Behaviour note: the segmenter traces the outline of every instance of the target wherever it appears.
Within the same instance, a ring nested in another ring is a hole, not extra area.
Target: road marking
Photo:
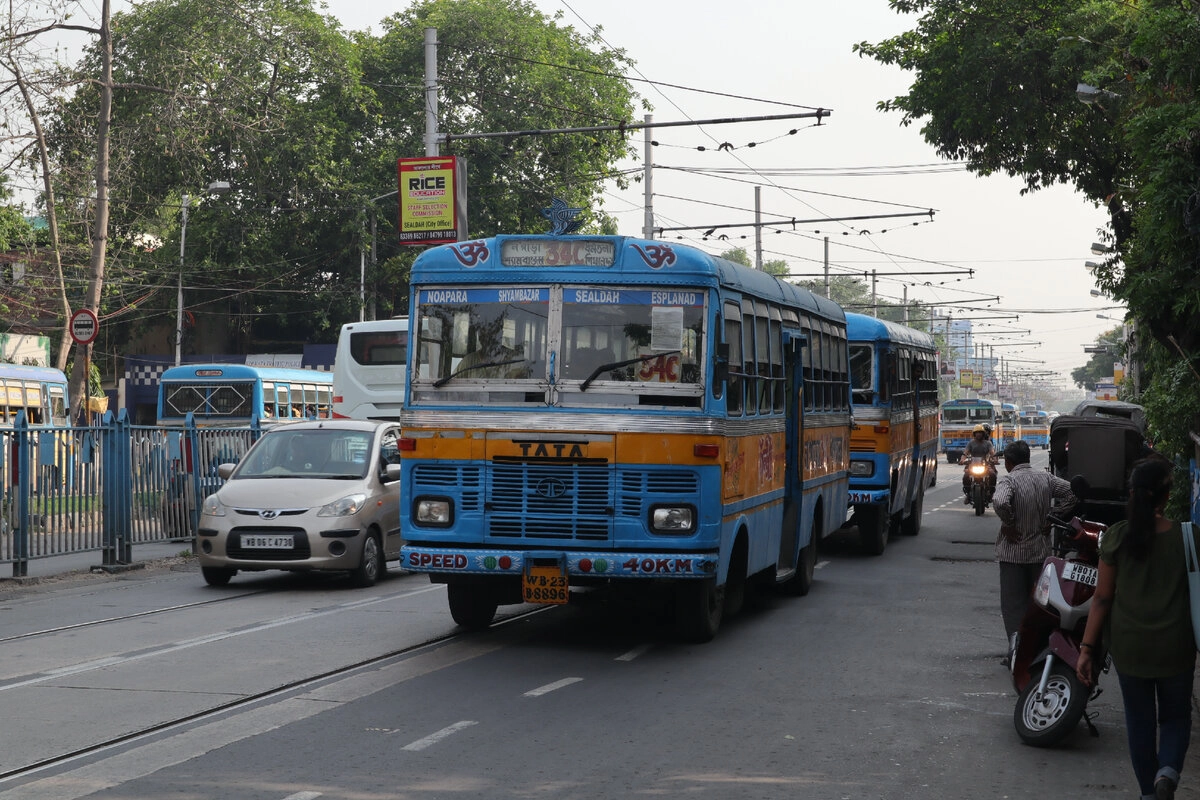
[[[814,569],[821,569],[830,564],[831,562],[828,560],[823,560],[814,565]]]
[[[316,800],[316,798],[321,797],[323,793],[312,791],[303,791],[301,792],[297,792],[282,799],[285,800]]]
[[[631,661],[647,652],[653,646],[650,644],[643,644],[615,658],[616,661]]]
[[[471,721],[467,720],[458,722],[421,739],[415,741],[401,748],[406,751],[421,751],[464,729],[478,724],[478,721]]]
[[[556,690],[583,680],[584,678],[576,677],[565,678],[560,680],[526,692],[523,696],[530,697],[538,697]]]

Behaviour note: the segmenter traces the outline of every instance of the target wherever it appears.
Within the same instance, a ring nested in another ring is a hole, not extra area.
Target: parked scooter
[[[983,515],[986,508],[991,502],[994,488],[990,473],[992,468],[988,458],[981,456],[973,456],[967,463],[966,470],[969,480],[969,487],[968,498],[977,516]]]
[[[1069,735],[1083,717],[1093,737],[1099,734],[1085,712],[1087,704],[1101,693],[1098,683],[1090,690],[1078,681],[1076,670],[1080,647],[1097,581],[1099,540],[1106,526],[1077,516],[1067,521],[1050,516],[1053,554],[1046,559],[1028,609],[1014,638],[1010,655],[1013,685],[1019,691],[1013,719],[1017,733],[1026,744],[1042,747],[1053,746]],[[1099,649],[1093,652],[1097,662],[1107,673],[1110,661],[1107,653]],[[1073,489],[1081,499],[1086,491],[1086,483],[1073,482]]]

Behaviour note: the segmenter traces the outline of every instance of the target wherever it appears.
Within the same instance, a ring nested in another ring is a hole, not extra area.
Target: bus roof
[[[622,236],[541,234],[537,235],[505,235],[432,247],[420,254],[412,265],[411,283],[484,284],[493,275],[496,283],[545,283],[586,282],[602,271],[610,283],[618,280],[631,285],[723,286],[763,297],[778,297],[782,302],[811,311],[827,319],[842,321],[846,314],[838,304],[789,282],[780,280],[767,273],[715,256],[688,245]],[[564,246],[576,252],[591,244],[596,250],[587,256],[591,264],[549,264],[544,255]]]
[[[885,340],[929,350],[935,349],[935,344],[933,337],[926,333],[901,324],[854,312],[846,312],[847,338],[851,341],[876,341]]]
[[[66,377],[63,372],[55,368],[44,366],[22,365],[3,363],[0,366],[0,378],[18,378],[29,380],[52,382],[66,382]]]
[[[206,378],[238,379],[249,380],[254,379],[332,384],[332,374],[328,372],[295,368],[273,367],[256,367],[243,364],[217,363],[209,364],[190,364],[170,367],[164,370],[160,377],[160,382],[186,380],[194,380]]]

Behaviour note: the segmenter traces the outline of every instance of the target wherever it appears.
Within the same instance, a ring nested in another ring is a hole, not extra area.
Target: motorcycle
[[[1014,714],[1014,726],[1023,743],[1040,747],[1054,746],[1069,735],[1083,717],[1092,736],[1099,733],[1085,713],[1087,704],[1102,693],[1097,681],[1091,690],[1079,682],[1076,672],[1081,643],[1098,577],[1099,541],[1106,525],[1076,517],[1064,521],[1051,515],[1052,554],[1046,558],[1029,606],[1011,645],[1010,660],[1013,684],[1018,693]],[[1107,653],[1097,649],[1094,655],[1103,672],[1108,672],[1110,660]]]
[[[980,456],[973,456],[967,463],[966,470],[969,480],[967,497],[974,508],[976,516],[983,515],[986,508],[990,503],[994,489],[990,476],[991,465],[986,457]]]

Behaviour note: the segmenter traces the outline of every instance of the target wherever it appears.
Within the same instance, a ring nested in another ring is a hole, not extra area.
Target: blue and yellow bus
[[[567,603],[572,588],[611,585],[668,591],[681,634],[701,642],[714,636],[723,616],[736,613],[751,582],[766,584],[803,596],[813,581],[819,540],[844,525],[847,509],[850,408],[845,315],[839,305],[772,276],[675,243],[602,235],[503,235],[432,248],[417,257],[411,274],[409,390],[402,414],[402,566],[446,584],[452,618],[464,627],[488,626],[501,603]]]
[[[1001,407],[998,431],[993,433],[993,440],[999,455],[1006,447],[1018,438],[1018,428],[1019,408],[1015,403],[1002,402]]]
[[[976,425],[991,426],[993,442],[998,442],[1000,433],[1000,404],[996,401],[983,398],[962,398],[947,401],[942,404],[940,427],[941,450],[946,454],[947,463],[957,464]]]
[[[1018,438],[1024,439],[1031,448],[1037,447],[1048,450],[1050,442],[1050,422],[1048,413],[1044,411],[1023,409],[1019,421]]]
[[[160,426],[183,426],[188,414],[192,414],[196,425],[202,427],[248,427],[255,418],[264,425],[291,420],[332,418],[332,374],[314,370],[215,363],[181,365],[164,370],[159,380],[157,420]]]
[[[20,411],[25,411],[30,426],[68,426],[70,409],[68,394],[68,379],[62,371],[49,367],[8,364],[0,364],[0,425],[11,427]]]
[[[851,312],[846,313],[853,409],[853,427],[850,439],[850,498],[863,549],[875,556],[882,553],[892,532],[898,530],[913,536],[920,531],[924,490],[936,482],[938,442],[937,345],[929,334],[895,323]]]

